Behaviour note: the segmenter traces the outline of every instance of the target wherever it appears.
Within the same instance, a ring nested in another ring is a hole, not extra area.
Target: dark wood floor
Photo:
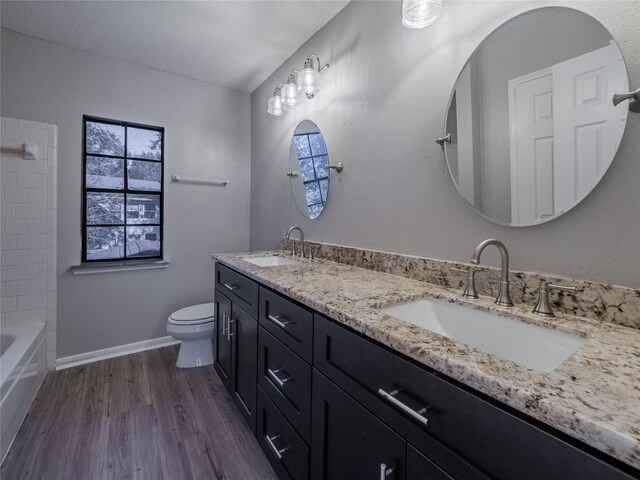
[[[232,403],[231,399],[212,368],[179,369],[174,366],[178,348],[168,347],[51,373],[46,378],[0,470],[2,480],[24,479],[45,480],[91,480],[114,479],[187,480],[207,479],[262,480],[277,478],[254,438]]]

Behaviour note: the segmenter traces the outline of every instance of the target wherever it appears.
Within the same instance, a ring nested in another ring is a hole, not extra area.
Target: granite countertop
[[[600,450],[636,468],[640,468],[640,330],[599,322],[569,315],[560,315],[549,320],[530,314],[531,305],[518,304],[511,308],[498,307],[489,296],[474,300],[463,299],[457,291],[402,277],[323,260],[304,260],[295,265],[271,267],[259,267],[243,260],[245,256],[286,255],[279,251],[212,255],[214,259],[301,303],[477,390]],[[468,346],[377,311],[382,307],[425,297],[434,297],[574,334],[586,338],[579,350],[552,372],[538,372]]]

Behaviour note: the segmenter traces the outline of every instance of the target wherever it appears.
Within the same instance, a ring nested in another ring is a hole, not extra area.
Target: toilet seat
[[[215,303],[206,303],[191,306],[181,309],[171,314],[167,322],[174,325],[198,325],[213,322],[215,318]]]

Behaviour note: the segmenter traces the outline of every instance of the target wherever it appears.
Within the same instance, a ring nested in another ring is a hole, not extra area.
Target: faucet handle
[[[542,278],[539,283],[539,287],[537,303],[532,312],[537,315],[545,317],[555,317],[549,298],[549,290],[554,289],[576,293],[578,291],[577,287],[572,287],[550,284]]]
[[[462,294],[463,297],[476,299],[479,298],[475,286],[475,277],[476,269],[472,267],[466,269],[462,269],[454,267],[451,267],[451,271],[452,270],[468,274],[467,275],[465,287]]]

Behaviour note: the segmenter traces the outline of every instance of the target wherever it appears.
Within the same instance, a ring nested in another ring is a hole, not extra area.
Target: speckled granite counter
[[[531,305],[516,304],[513,308],[498,307],[487,297],[469,301],[461,299],[458,291],[446,289],[428,283],[323,260],[306,260],[295,265],[271,267],[259,267],[243,260],[247,255],[258,256],[277,252],[214,254],[213,259],[231,267],[265,285],[404,354],[614,457],[640,470],[640,331],[625,327],[562,314],[550,320],[536,317],[530,313]],[[581,348],[553,372],[537,372],[467,346],[379,312],[377,308],[429,296],[439,298],[581,336],[586,339]]]

